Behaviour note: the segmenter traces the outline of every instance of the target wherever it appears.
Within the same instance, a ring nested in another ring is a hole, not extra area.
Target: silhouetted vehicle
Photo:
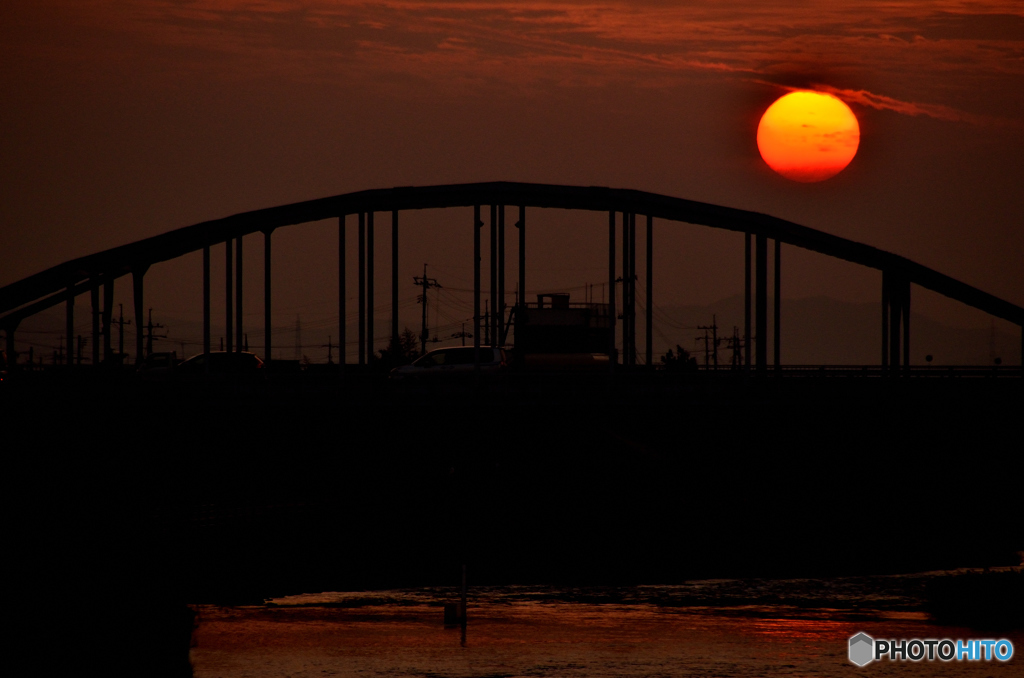
[[[145,357],[143,361],[137,368],[137,373],[142,377],[148,379],[157,379],[168,378],[174,373],[176,368],[182,361],[178,359],[176,351],[169,352],[155,352]]]
[[[268,374],[279,375],[301,376],[303,372],[301,361],[297,360],[273,359],[274,360],[264,361],[263,368]]]
[[[394,368],[389,375],[392,380],[445,378],[446,377],[456,378],[475,375],[475,347],[450,347],[432,350],[411,364]],[[506,370],[508,363],[506,349],[495,347],[480,347],[480,368],[482,374],[492,376]]]
[[[608,354],[598,353],[533,353],[521,355],[519,364],[515,365],[515,369],[525,372],[562,372],[569,373],[592,372],[608,372],[610,360]]]
[[[262,374],[264,363],[258,356],[250,352],[235,352],[217,351],[208,353],[209,362],[207,366],[207,355],[199,354],[188,359],[178,365],[176,369],[177,376],[200,376],[208,374],[215,375],[258,376]]]

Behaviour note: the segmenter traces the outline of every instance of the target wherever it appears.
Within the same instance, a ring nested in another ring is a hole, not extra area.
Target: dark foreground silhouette
[[[287,392],[118,390],[92,385],[4,394],[9,540],[16,604],[26,647],[42,647],[47,661],[100,666],[109,673],[182,675],[190,625],[188,603],[245,604],[292,593],[456,583],[451,575],[467,562],[474,583],[667,584],[700,577],[803,576],[903,572],[1015,564],[1024,545],[1019,527],[1019,478],[1011,471],[1019,437],[1020,383],[912,388],[874,381],[857,386],[751,387],[609,394],[597,387],[512,394]]]

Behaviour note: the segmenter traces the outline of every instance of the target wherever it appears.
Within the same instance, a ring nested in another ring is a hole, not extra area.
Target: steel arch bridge
[[[65,303],[68,337],[73,334],[75,297],[88,291],[91,301],[94,363],[98,362],[101,340],[105,356],[110,354],[110,330],[114,280],[131,274],[136,321],[136,357],[142,354],[144,276],[151,265],[203,250],[204,352],[210,351],[210,247],[226,244],[227,344],[231,349],[232,321],[232,270],[235,274],[236,347],[241,346],[241,266],[232,267],[232,242],[240,263],[243,237],[261,232],[264,237],[264,321],[266,356],[271,348],[271,235],[276,228],[337,217],[340,236],[344,236],[347,215],[359,215],[359,363],[372,351],[373,305],[372,241],[374,213],[391,213],[392,241],[392,334],[397,333],[397,266],[399,254],[398,224],[400,211],[474,206],[474,342],[479,345],[480,295],[481,206],[490,206],[491,297],[504,303],[504,208],[518,208],[519,288],[525,290],[526,208],[553,208],[607,212],[609,281],[612,292],[609,315],[613,328],[609,354],[615,355],[617,233],[621,233],[622,325],[622,355],[635,355],[634,287],[636,214],[646,217],[648,309],[651,296],[652,221],[656,219],[702,225],[745,234],[746,361],[761,372],[768,366],[767,341],[756,340],[755,356],[751,362],[751,310],[754,337],[767,337],[768,240],[774,241],[775,275],[774,364],[779,364],[780,247],[782,243],[881,270],[881,364],[889,373],[909,364],[910,284],[918,285],[1020,326],[1024,354],[1024,309],[899,255],[764,214],[630,189],[505,182],[373,189],[252,211],[193,225],[63,263],[0,288],[0,327],[5,331],[7,353],[14,356],[15,334],[21,320],[57,305]],[[345,238],[339,237],[339,345],[345,345]],[[500,312],[488,317],[499,337]],[[650,317],[648,313],[647,360],[651,360]]]

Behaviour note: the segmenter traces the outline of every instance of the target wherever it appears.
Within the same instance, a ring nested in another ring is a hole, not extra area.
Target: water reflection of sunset
[[[800,618],[751,618],[749,622],[749,629],[757,635],[769,637],[778,640],[804,640],[809,636],[814,636],[825,639],[847,639],[850,634],[851,622],[833,620],[817,618],[812,619]]]
[[[471,603],[466,645],[461,646],[459,631],[443,627],[440,606],[419,604],[368,605],[363,607],[200,608],[201,618],[193,654],[196,676],[250,676],[255,678],[325,672],[367,676],[438,675],[465,677],[486,675],[579,676],[595,677],[693,673],[758,677],[780,671],[817,676],[846,676],[851,668],[846,661],[846,639],[859,631],[910,637],[941,634],[946,631],[917,620],[850,621],[828,617],[839,611],[806,610],[817,619],[772,616],[769,608],[734,610],[726,615],[712,608],[680,608],[649,605],[601,605],[549,602]],[[986,666],[958,666],[964,676],[984,675]]]

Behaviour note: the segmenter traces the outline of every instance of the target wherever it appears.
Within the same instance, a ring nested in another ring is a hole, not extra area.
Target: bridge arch
[[[204,350],[209,350],[209,247],[226,242],[229,326],[231,321],[230,297],[232,240],[240,256],[242,237],[262,232],[265,239],[265,307],[266,345],[269,349],[270,244],[272,231],[283,226],[336,218],[343,230],[347,215],[359,215],[360,232],[369,227],[370,241],[359,246],[372,248],[372,220],[375,213],[390,213],[395,234],[400,211],[473,206],[477,269],[475,301],[479,308],[480,206],[490,205],[493,229],[497,206],[519,207],[519,237],[526,238],[525,208],[556,208],[609,213],[609,276],[614,281],[617,215],[622,215],[623,265],[629,267],[630,233],[635,233],[635,214],[647,217],[648,229],[653,219],[690,223],[746,234],[747,337],[750,333],[750,309],[752,300],[756,336],[766,337],[768,240],[774,241],[776,257],[781,242],[882,271],[882,365],[892,367],[909,363],[909,328],[910,284],[918,285],[1020,326],[1024,354],[1024,309],[906,258],[877,248],[764,214],[630,189],[509,182],[482,183],[373,189],[251,211],[182,228],[66,262],[0,288],[0,327],[5,330],[9,355],[14,353],[14,334],[21,320],[64,302],[70,337],[75,300],[78,295],[89,291],[93,309],[94,359],[99,349],[100,321],[102,317],[104,342],[108,352],[113,281],[130,273],[136,293],[135,314],[141,320],[144,275],[151,265],[201,250],[204,254]],[[762,371],[767,363],[764,341],[758,341],[756,367]],[[137,353],[141,353],[142,323],[136,320]],[[344,238],[338,261],[344,282]],[[344,290],[340,302],[342,338],[344,334]],[[631,322],[628,298],[623,322]],[[102,288],[105,305],[100,311],[99,295]]]

